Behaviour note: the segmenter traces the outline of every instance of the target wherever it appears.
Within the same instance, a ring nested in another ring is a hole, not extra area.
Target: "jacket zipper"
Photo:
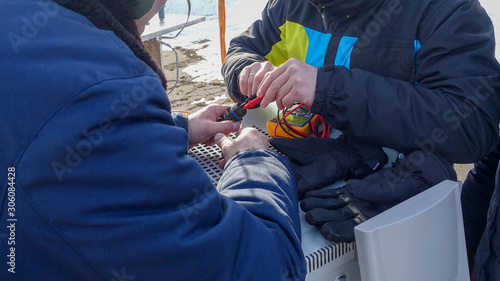
[[[324,12],[324,7],[322,7],[320,11],[322,19],[323,25],[323,26],[326,32],[328,29],[328,25],[326,21],[326,18]]]
[[[328,26],[324,12],[324,5],[323,5],[319,3],[315,5],[316,8],[321,15],[323,26],[326,32],[328,30]],[[313,5],[315,4],[313,3],[312,3]]]

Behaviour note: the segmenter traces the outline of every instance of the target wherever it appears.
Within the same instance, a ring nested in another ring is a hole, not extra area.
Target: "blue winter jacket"
[[[135,57],[129,48],[112,32],[98,29],[84,17],[46,0],[0,0],[0,98],[0,191],[1,195],[0,240],[0,280],[103,280],[302,280],[305,276],[305,263],[300,244],[300,232],[295,178],[286,159],[264,150],[251,150],[237,154],[229,161],[217,189],[199,164],[186,154],[188,149],[188,136],[185,130],[176,126],[168,99],[157,75],[144,63]]]

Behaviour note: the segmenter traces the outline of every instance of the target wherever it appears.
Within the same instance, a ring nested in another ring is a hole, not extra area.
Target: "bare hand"
[[[297,102],[312,106],[315,97],[317,73],[317,68],[299,60],[294,58],[287,61],[273,71],[266,74],[257,92],[257,97],[262,97],[263,99],[260,104],[264,109],[271,102],[276,101],[278,108],[291,107]]]
[[[189,144],[192,146],[201,143],[208,145],[214,145],[213,136],[218,133],[222,133],[226,134],[237,131],[240,128],[241,122],[225,121],[218,122],[217,118],[223,114],[228,107],[224,105],[210,105],[192,114],[188,118],[188,126]]]
[[[238,152],[240,151],[252,149],[269,149],[269,144],[265,136],[256,129],[248,127],[242,129],[238,131],[236,139],[232,140],[226,136],[222,134],[217,134],[215,137],[215,141],[222,151],[223,160],[219,163],[219,167],[223,169],[227,161]]]
[[[275,68],[270,62],[266,61],[267,62],[256,62],[243,68],[239,76],[239,84],[241,93],[246,96],[250,96],[255,93],[256,93],[260,84],[264,78],[265,74],[269,72],[274,70]]]

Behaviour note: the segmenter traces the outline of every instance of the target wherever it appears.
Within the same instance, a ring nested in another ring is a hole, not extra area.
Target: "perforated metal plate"
[[[217,185],[223,171],[218,165],[222,159],[221,154],[221,149],[217,145],[211,146],[207,146],[203,144],[200,144],[195,146],[188,151],[188,155],[196,159],[211,178],[213,184]],[[270,138],[269,134],[265,131],[255,126],[252,127],[256,128],[260,132],[268,138]],[[235,134],[233,133],[228,136],[233,139],[235,138]],[[276,151],[271,145],[269,149]]]

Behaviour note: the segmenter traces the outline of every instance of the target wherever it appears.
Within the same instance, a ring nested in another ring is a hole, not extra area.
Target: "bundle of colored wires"
[[[277,119],[278,121],[274,129],[274,136],[277,137],[277,133],[278,125],[287,134],[293,138],[315,137],[320,138],[328,138],[331,131],[331,127],[328,123],[324,118],[317,114],[311,114],[309,118],[309,126],[311,130],[312,135],[305,133],[294,128],[294,126],[290,125],[286,118],[298,109],[303,106],[309,109],[311,107],[302,103],[297,106],[291,109],[287,108],[283,108],[282,113],[280,118],[280,112],[278,109]]]

